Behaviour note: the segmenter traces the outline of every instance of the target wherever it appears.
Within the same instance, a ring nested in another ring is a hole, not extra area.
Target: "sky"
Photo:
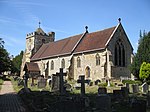
[[[33,32],[39,27],[39,20],[41,23],[41,28],[47,33],[51,31],[54,31],[56,35],[55,37],[57,41],[58,40],[75,35],[83,33],[85,30],[85,26],[88,26],[88,31],[93,32],[105,29],[111,27],[118,25],[118,18],[121,18],[121,22],[132,45],[135,53],[137,50],[138,43],[140,30],[143,31],[145,30],[146,32],[150,31],[150,0],[0,0],[0,36],[5,42],[5,47],[10,54],[15,56],[19,54],[21,50],[25,50],[25,44],[26,34]]]

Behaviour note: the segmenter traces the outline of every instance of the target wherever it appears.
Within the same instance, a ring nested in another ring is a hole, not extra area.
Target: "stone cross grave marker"
[[[28,88],[28,80],[29,76],[28,73],[25,73],[23,77],[24,83],[24,88],[26,92],[30,92]]]
[[[85,83],[88,83],[88,80],[85,80],[85,76],[84,75],[80,75],[78,81],[77,79],[77,83],[81,83],[81,95],[84,96],[85,94]]]
[[[60,79],[59,82],[60,80],[59,85],[60,94],[63,95],[64,93],[64,78],[63,77],[67,75],[67,73],[63,73],[63,68],[60,68],[59,79]]]
[[[142,84],[142,91],[143,93],[147,93],[149,90],[149,86],[146,82]]]
[[[37,83],[38,87],[39,88],[45,88],[47,83],[47,80],[42,77],[41,76],[38,80],[38,85]]]

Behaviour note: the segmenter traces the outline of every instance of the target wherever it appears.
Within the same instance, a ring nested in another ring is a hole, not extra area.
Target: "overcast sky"
[[[25,49],[25,42],[26,34],[35,31],[38,27],[38,22],[41,21],[41,27],[46,33],[52,31],[56,32],[56,40],[83,33],[87,24],[89,32],[92,32],[118,25],[118,18],[120,18],[123,26],[134,49],[134,52],[136,52],[138,43],[139,35],[140,30],[150,31],[150,0],[0,0],[0,36],[5,42],[5,47],[11,55],[16,55],[20,53],[20,51]]]

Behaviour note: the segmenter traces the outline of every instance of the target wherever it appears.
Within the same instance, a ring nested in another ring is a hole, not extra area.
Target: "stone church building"
[[[79,76],[84,74],[87,79],[93,80],[93,81],[98,79],[100,80],[107,77],[108,78],[112,79],[113,78],[127,77],[131,78],[131,73],[129,69],[129,67],[132,61],[133,55],[133,48],[121,23],[119,19],[118,25],[99,31],[93,32],[89,32],[87,26],[85,32],[81,34],[62,39],[62,40],[55,41],[55,33],[51,32],[47,34],[39,27],[35,32],[26,35],[26,49],[23,58],[21,75],[23,75],[23,70],[26,70],[25,69],[31,73],[29,74],[40,75],[44,75],[45,78],[52,75],[57,73],[55,72],[59,72],[59,68],[63,68],[66,73],[67,71],[67,78],[76,80],[80,77]]]

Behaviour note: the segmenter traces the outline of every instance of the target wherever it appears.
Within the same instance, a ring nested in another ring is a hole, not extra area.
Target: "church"
[[[47,77],[52,75],[57,73],[61,67],[67,74],[66,78],[69,79],[77,80],[80,75],[85,75],[86,79],[94,80],[101,80],[105,78],[114,79],[118,79],[121,77],[126,77],[131,78],[131,73],[128,67],[131,65],[133,57],[133,48],[121,23],[121,19],[117,19],[119,20],[118,25],[95,32],[89,32],[87,25],[84,32],[80,34],[65,38],[61,40],[55,41],[55,33],[53,32],[45,33],[40,27],[35,31],[26,35],[26,47],[23,58],[22,63],[21,71],[21,75],[23,75],[24,71],[28,71],[31,75],[43,75],[46,79]]]

